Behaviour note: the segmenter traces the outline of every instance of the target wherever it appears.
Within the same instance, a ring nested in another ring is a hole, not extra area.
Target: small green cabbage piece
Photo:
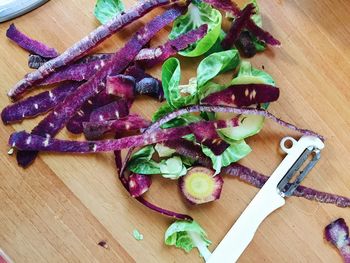
[[[159,156],[159,157],[163,158],[164,157],[168,157],[172,155],[176,152],[175,150],[164,145],[160,143],[157,143],[155,146],[155,150],[156,150]]]
[[[105,24],[109,21],[114,17],[121,14],[121,13],[125,11],[125,7],[122,1],[120,0],[97,0],[94,10],[94,13],[95,17],[99,20],[101,24]]]
[[[176,221],[171,224],[165,233],[165,244],[171,246],[175,246],[184,250],[189,253],[193,248],[197,248],[202,256],[207,260],[211,254],[207,248],[211,243],[211,241],[207,239],[207,235],[203,228],[195,221],[190,222],[186,221]]]
[[[161,173],[162,177],[170,179],[175,180],[179,178],[187,173],[187,169],[186,168],[182,161],[182,160],[179,156],[175,156],[166,160],[162,160],[159,166],[160,168]]]
[[[142,234],[136,229],[133,230],[133,235],[135,239],[139,241],[143,240],[143,234]]]
[[[243,140],[238,141],[232,140],[224,140],[231,144],[230,145],[222,154],[218,156],[213,153],[209,148],[203,145],[201,145],[203,153],[208,156],[211,160],[212,161],[213,169],[215,170],[215,174],[221,173],[220,172],[222,167],[226,167],[232,163],[236,162],[248,155],[252,150],[248,144]]]
[[[205,53],[214,45],[220,34],[221,30],[222,15],[219,11],[213,8],[208,4],[198,1],[193,1],[188,8],[188,12],[184,15],[180,17],[175,20],[174,25],[170,34],[169,35],[169,39],[174,39],[181,35],[199,27],[204,24],[208,24],[208,31],[206,35],[202,39],[191,45],[186,49],[178,53],[188,57],[194,57],[199,56]]]
[[[158,163],[152,160],[152,157],[155,152],[154,147],[151,145],[144,147],[137,152],[132,155],[128,164],[128,169],[133,172],[135,173],[147,175],[156,174],[160,174],[160,168]]]

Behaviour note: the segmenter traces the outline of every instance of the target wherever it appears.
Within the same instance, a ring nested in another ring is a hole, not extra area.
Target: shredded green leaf
[[[105,24],[111,20],[111,19],[125,11],[125,7],[122,1],[123,0],[97,0],[94,10],[94,14],[96,18],[100,21],[101,24]]]
[[[142,240],[143,240],[143,235],[136,229],[133,230],[133,235],[135,239],[139,241]]]

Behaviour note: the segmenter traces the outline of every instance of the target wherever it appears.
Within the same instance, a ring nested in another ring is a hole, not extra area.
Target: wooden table
[[[17,166],[15,158],[6,154],[8,137],[15,130],[29,130],[38,122],[39,118],[11,126],[0,125],[1,138],[0,179],[0,247],[16,262],[202,262],[196,251],[186,254],[178,249],[166,247],[163,241],[164,232],[171,221],[148,210],[133,200],[116,180],[112,154],[87,155],[43,154],[29,169],[23,170]],[[339,1],[321,0],[261,1],[264,26],[283,42],[282,48],[273,48],[251,60],[256,68],[263,68],[275,78],[277,84],[281,89],[281,99],[269,109],[286,120],[321,133],[327,138],[326,147],[322,154],[322,159],[303,184],[322,190],[350,196],[350,135],[350,91],[348,87],[350,82],[350,2],[346,0]],[[340,255],[323,240],[323,229],[332,220],[342,216],[350,223],[350,210],[293,197],[288,200],[287,205],[272,215],[262,224],[250,246],[241,258],[239,262],[341,262]],[[147,197],[150,201],[167,208],[189,213],[205,228],[215,247],[258,190],[233,178],[226,177],[221,199],[214,203],[196,207],[185,205],[178,193],[176,183],[162,179],[156,179]],[[24,32],[62,51],[84,36],[99,24],[93,17],[94,0],[55,0],[32,12],[13,21]],[[270,174],[283,157],[278,151],[279,140],[291,132],[267,121],[263,131],[258,135],[248,140],[254,151],[243,163],[265,174]],[[0,24],[0,108],[5,107],[9,102],[5,92],[27,72],[27,53],[6,39],[4,33],[11,22]],[[97,51],[113,51],[122,46],[124,42],[142,23],[136,22],[104,43]],[[132,110],[148,117],[160,105],[149,99],[140,98]],[[183,59],[184,81],[194,74],[193,60]],[[136,227],[144,236],[144,240],[137,242],[131,234]],[[105,239],[108,245],[107,250],[96,244]],[[64,130],[59,137],[76,139]],[[125,1],[128,8],[137,1]],[[163,38],[171,27],[167,27],[162,33]],[[160,66],[152,72],[159,75]],[[153,15],[162,11],[156,10]]]

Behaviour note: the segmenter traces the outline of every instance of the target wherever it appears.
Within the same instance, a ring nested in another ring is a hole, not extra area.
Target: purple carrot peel
[[[120,99],[115,101],[96,109],[91,112],[90,117],[90,122],[106,121],[114,119],[118,119],[127,116],[129,113],[129,109],[127,101],[123,99]]]
[[[142,48],[145,45],[152,39],[152,37],[168,24],[174,21],[177,17],[181,15],[184,9],[183,7],[175,7],[166,11],[161,15],[156,17],[148,24],[143,27],[128,41],[124,47],[114,54],[110,60],[86,82],[73,92],[67,96],[63,103],[59,104],[55,109],[32,130],[32,134],[48,137],[47,138],[55,136],[67,123],[84,104],[90,98],[104,90],[105,86],[104,81],[108,75],[115,75],[120,73],[125,70],[127,66],[131,63]],[[35,158],[37,154],[32,154],[32,158]]]
[[[132,114],[128,116],[117,120],[104,121],[94,122],[83,122],[84,133],[85,137],[89,140],[93,140],[100,139],[104,134],[109,133],[118,133],[126,131],[138,130],[146,128],[150,125],[150,121],[148,121],[136,114]]]
[[[250,19],[250,18],[254,13],[254,5],[252,4],[248,4],[243,10],[239,12],[236,18],[233,22],[226,36],[222,42],[221,44],[223,48],[227,50],[231,48],[234,44],[237,39],[239,38],[240,34],[247,24]]]
[[[130,194],[133,197],[138,197],[142,195],[146,192],[147,192],[151,185],[152,181],[150,176],[139,174],[134,174],[134,173],[130,175],[128,179],[128,186]]]
[[[135,91],[136,81],[134,77],[126,75],[123,75],[119,74],[121,75],[109,76],[107,77],[106,86],[106,90],[107,94],[115,95],[116,96],[127,99],[134,99],[135,97]]]
[[[213,124],[209,122],[202,122],[198,123],[194,123],[190,125],[190,128],[195,137],[197,142],[202,144],[208,147],[216,155],[221,155],[230,145],[220,138]]]
[[[40,114],[44,114],[56,106],[64,100],[66,96],[75,90],[82,83],[65,83],[54,89],[50,91],[46,91],[31,97],[29,97],[6,107],[2,110],[1,115],[2,120],[5,124],[22,121],[27,118],[31,118],[36,116]]]
[[[31,53],[33,53],[41,56],[47,58],[53,58],[58,56],[59,55],[57,51],[53,48],[51,48],[40,42],[36,40],[30,38],[21,32],[16,28],[14,24],[11,24],[6,33],[6,36],[24,49]]]
[[[202,100],[202,104],[235,106],[240,107],[248,106],[256,104],[276,101],[279,97],[279,89],[275,87],[270,85],[260,84],[244,84],[242,85],[233,85],[227,88],[222,91],[211,94]]]
[[[138,19],[157,7],[167,5],[173,3],[177,3],[181,4],[185,2],[181,0],[178,1],[174,0],[149,0],[140,2],[134,7],[124,14],[116,17],[112,19],[107,23],[98,27],[88,35],[72,46],[60,55],[44,64],[37,70],[27,75],[10,89],[8,96],[15,99],[25,92],[34,85],[61,67],[69,64],[77,60],[82,57],[98,45],[103,41],[129,24]],[[137,53],[142,49],[137,49]]]
[[[274,46],[278,46],[281,44],[280,41],[275,38],[268,32],[264,30],[257,25],[256,25],[252,19],[250,19],[247,23],[247,29],[253,34],[260,40],[263,41],[268,44]],[[210,4],[216,8],[224,11],[229,12],[236,16],[239,14],[240,10],[236,3],[235,3],[231,0],[205,0],[203,1],[209,4]]]
[[[349,233],[349,229],[344,219],[343,218],[339,218],[328,225],[326,226],[325,231],[325,237],[327,241],[328,241],[338,249],[345,263],[350,263],[350,244]]]

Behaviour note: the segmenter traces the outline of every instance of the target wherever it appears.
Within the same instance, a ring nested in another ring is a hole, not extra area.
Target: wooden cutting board
[[[42,117],[9,127],[0,124],[1,141],[0,174],[0,247],[16,262],[202,262],[196,250],[188,254],[178,249],[166,247],[163,241],[164,233],[171,220],[149,211],[131,198],[116,179],[112,154],[87,155],[41,154],[33,166],[25,170],[18,167],[14,157],[7,155],[7,140],[12,131],[25,129],[29,131]],[[272,104],[270,110],[285,120],[321,133],[327,138],[326,147],[322,154],[322,159],[303,184],[321,190],[350,196],[350,135],[350,89],[350,1],[312,0],[260,1],[263,15],[264,27],[274,34],[283,44],[281,48],[273,48],[251,59],[256,68],[263,68],[274,77],[281,90],[281,100]],[[253,241],[241,257],[240,262],[341,262],[340,255],[323,240],[323,229],[332,220],[343,216],[350,224],[350,210],[293,197],[288,199],[287,205],[270,216],[259,229]],[[56,48],[62,52],[99,25],[93,16],[94,0],[55,0],[22,17],[0,25],[0,108],[10,103],[6,95],[7,90],[27,73],[27,53],[6,39],[5,32],[12,21],[23,32]],[[233,178],[225,177],[225,183],[221,199],[215,203],[194,207],[186,205],[179,194],[175,182],[157,178],[146,198],[163,207],[191,214],[206,230],[215,247],[255,194],[256,189]],[[286,135],[294,134],[267,121],[262,133],[248,140],[254,151],[242,162],[254,169],[269,175],[283,158],[278,149],[279,140]],[[131,25],[105,42],[95,51],[113,51],[120,47],[140,25],[162,11],[158,9],[146,18]],[[159,105],[150,99],[139,98],[132,110],[149,118]],[[182,59],[183,82],[195,74],[195,65],[191,59]],[[137,242],[131,234],[137,228],[144,236],[144,240]],[[171,28],[167,27],[152,43],[156,43],[165,38]],[[78,139],[64,130],[59,137]],[[106,241],[108,249],[97,245],[102,240]],[[160,70],[159,66],[151,72],[159,77]],[[137,2],[124,0],[127,8]]]

